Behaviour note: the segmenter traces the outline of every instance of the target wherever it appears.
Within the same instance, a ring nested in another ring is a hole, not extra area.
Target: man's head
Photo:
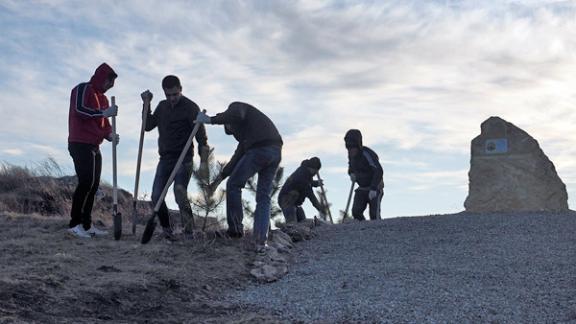
[[[312,157],[312,158],[302,161],[301,165],[308,168],[309,171],[313,174],[315,174],[320,170],[321,166],[321,162],[319,158],[317,157]]]
[[[164,91],[167,101],[172,105],[170,106],[175,106],[179,101],[182,95],[182,87],[179,78],[173,75],[167,75],[162,81],[162,87]]]
[[[115,80],[118,76],[114,70],[106,63],[102,63],[95,71],[94,75],[92,76],[90,81],[93,86],[97,92],[105,93],[107,90],[111,89],[114,85]]]
[[[346,147],[348,151],[349,156],[355,156],[359,152],[362,147],[362,136],[361,132],[357,129],[352,129],[348,130],[344,138]]]
[[[104,93],[108,90],[112,88],[114,85],[116,77],[117,79],[117,75],[115,72],[111,72],[106,79],[103,84],[103,91]]]

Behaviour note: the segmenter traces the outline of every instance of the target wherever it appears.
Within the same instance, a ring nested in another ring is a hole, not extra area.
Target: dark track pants
[[[94,202],[94,198],[99,186],[102,164],[102,158],[98,146],[90,144],[80,143],[69,143],[68,148],[70,154],[73,159],[75,170],[78,180],[78,184],[74,193],[73,198],[71,212],[71,219],[69,225],[70,228],[77,226],[78,224],[82,224],[85,230],[89,229],[92,223],[91,214]]]
[[[289,205],[287,206],[281,207],[282,210],[286,221],[286,223],[292,223],[301,222],[305,220],[306,218],[305,212],[301,206]]]
[[[380,211],[381,201],[383,197],[383,190],[378,190],[378,195],[373,199],[369,201],[369,190],[363,189],[356,189],[352,208],[352,214],[355,219],[360,220],[366,220],[363,214],[367,206],[369,206],[369,212],[371,220],[381,219]]]

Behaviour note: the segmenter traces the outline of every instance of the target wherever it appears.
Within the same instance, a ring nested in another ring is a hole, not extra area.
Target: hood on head
[[[319,158],[317,157],[312,157],[312,158],[302,161],[301,166],[312,168],[318,170],[321,168],[321,162]]]
[[[110,79],[114,79],[118,76],[111,67],[107,63],[103,63],[97,67],[95,71],[93,76],[91,77],[90,82],[96,91],[100,92],[104,92],[104,84],[106,80]]]
[[[352,148],[356,147],[357,148],[361,148],[362,146],[362,136],[361,132],[357,129],[349,129],[344,137],[346,148]]]

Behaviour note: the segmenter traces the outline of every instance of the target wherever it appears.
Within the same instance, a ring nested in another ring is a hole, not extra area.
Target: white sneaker
[[[85,232],[93,236],[101,236],[109,234],[107,233],[109,232],[105,230],[101,230],[97,228],[93,225]]]
[[[68,229],[68,232],[74,236],[80,238],[91,238],[91,236],[88,232],[84,230],[83,226],[80,224],[76,226]]]

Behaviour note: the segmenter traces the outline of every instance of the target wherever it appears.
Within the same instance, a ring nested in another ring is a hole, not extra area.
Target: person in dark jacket
[[[321,167],[320,159],[316,157],[312,157],[303,161],[299,167],[289,176],[282,187],[278,196],[278,203],[282,210],[287,223],[301,222],[305,220],[306,216],[302,207],[304,201],[307,197],[318,212],[324,214],[325,210],[324,206],[317,200],[312,188],[317,187],[322,185],[321,180],[313,180],[313,176],[316,175]]]
[[[225,133],[233,136],[239,142],[232,157],[224,168],[220,178],[215,181],[215,185],[228,177],[226,192],[228,235],[232,237],[241,237],[243,233],[243,223],[242,190],[249,178],[258,173],[256,201],[256,207],[254,215],[254,234],[258,250],[264,248],[266,244],[270,218],[271,194],[274,177],[281,160],[282,138],[273,122],[262,112],[249,104],[240,102],[232,102],[227,110],[212,117],[202,113],[198,115],[197,123],[216,124],[224,125]]]
[[[73,160],[78,182],[72,199],[71,218],[68,231],[74,236],[82,238],[89,238],[95,235],[104,235],[108,232],[99,229],[92,225],[91,214],[94,202],[94,198],[99,186],[102,164],[102,158],[99,147],[104,139],[112,142],[113,138],[112,129],[107,117],[116,116],[117,112],[117,106],[109,106],[108,100],[104,93],[113,87],[117,75],[107,63],[102,63],[95,71],[89,82],[80,83],[72,89],[70,99],[68,149]],[[116,135],[117,143],[120,137]]]
[[[148,110],[145,130],[149,131],[158,128],[158,151],[160,156],[155,175],[152,192],[152,205],[156,204],[195,125],[194,121],[200,111],[196,103],[182,95],[182,87],[180,81],[176,76],[168,75],[162,81],[162,86],[166,99],[159,102],[153,113]],[[191,145],[174,179],[174,196],[179,208],[185,237],[192,238],[194,222],[193,215],[188,197],[187,188],[192,175],[194,146]],[[169,219],[169,212],[165,202],[162,202],[158,215],[165,237],[169,239],[174,239],[172,228]],[[195,136],[198,146],[198,152],[202,161],[207,157],[209,150],[205,127],[201,124]],[[145,107],[149,107],[149,103],[152,99],[152,93],[145,91],[142,95]]]
[[[359,186],[355,191],[352,212],[353,217],[358,220],[365,220],[363,214],[368,204],[370,220],[381,219],[380,208],[383,192],[384,185],[383,178],[383,170],[379,162],[378,155],[372,150],[362,144],[362,135],[360,131],[356,129],[350,129],[346,134],[344,138],[346,147],[348,151],[349,166],[348,171],[352,182],[356,182]]]

